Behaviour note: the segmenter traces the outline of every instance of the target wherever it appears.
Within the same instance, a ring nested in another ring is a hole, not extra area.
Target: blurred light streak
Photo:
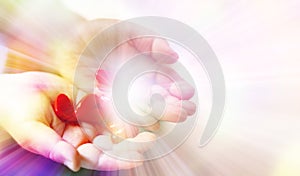
[[[299,146],[298,142],[300,138],[299,113],[300,63],[299,59],[300,3],[296,0],[256,0],[252,1],[248,0],[238,1],[234,0],[226,1],[222,0],[209,2],[188,0],[183,3],[179,1],[143,1],[142,5],[140,1],[120,2],[118,4],[107,1],[75,1],[65,0],[64,2],[73,10],[82,15],[87,19],[94,19],[99,17],[124,19],[144,15],[159,15],[177,19],[194,27],[205,37],[217,54],[223,67],[227,83],[227,107],[225,116],[221,126],[216,136],[206,148],[197,148],[198,139],[203,124],[199,123],[190,138],[180,147],[173,153],[163,158],[152,161],[146,162],[144,166],[128,171],[122,171],[109,173],[81,170],[83,174],[126,175],[179,175],[191,174],[213,176],[217,175],[286,176],[299,175]],[[15,167],[14,171],[20,174],[32,173],[29,167],[21,167],[31,160],[32,168],[36,162],[35,168],[43,167],[44,171],[37,172],[42,174],[55,173],[59,174],[64,173],[71,174],[60,165],[54,164],[49,161],[44,164],[37,159],[32,160],[26,152],[21,154],[28,157],[23,158],[20,153],[21,149],[16,149],[14,144],[8,141],[1,135],[0,140],[5,140],[0,145],[6,145],[4,157],[0,157],[0,170],[4,171],[8,161],[8,168]],[[39,46],[41,40],[31,33],[23,33],[21,29],[8,32],[12,35],[18,34],[20,39],[25,42],[33,41],[34,46]],[[57,35],[49,24],[49,29],[45,28],[36,31],[43,30],[45,38],[51,35]],[[28,26],[39,26],[39,22],[32,21]],[[19,8],[26,14],[27,9],[20,3]],[[7,22],[16,23],[9,17],[4,16]],[[200,107],[200,114],[204,110]],[[36,5],[37,10],[40,5]],[[16,153],[10,151],[14,149]],[[48,171],[53,169],[53,173]]]
[[[2,51],[3,56],[3,60],[4,62],[7,57],[8,61],[2,66],[6,65],[4,70],[8,72],[14,72],[12,73],[27,71],[35,70],[38,71],[46,71],[52,73],[58,73],[57,68],[56,68],[52,65],[40,59],[38,59],[31,57],[12,49],[0,45],[0,51]]]

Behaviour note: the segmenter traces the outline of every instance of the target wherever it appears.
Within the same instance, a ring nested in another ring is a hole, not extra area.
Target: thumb
[[[76,149],[70,144],[65,141],[53,130],[51,128],[40,122],[31,121],[29,122],[25,122],[6,126],[7,130],[20,146],[29,151],[43,156],[60,163],[62,163],[72,170],[74,171],[78,171],[80,167],[80,162],[79,155]]]

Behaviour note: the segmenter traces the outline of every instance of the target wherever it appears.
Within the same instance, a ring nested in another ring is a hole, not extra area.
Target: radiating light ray
[[[11,70],[11,72],[18,72],[34,70],[38,71],[39,70],[46,71],[52,73],[58,73],[57,68],[43,60],[35,58],[32,57],[27,55],[20,52],[4,46],[0,46],[5,50],[5,54],[7,58],[11,58],[12,59],[8,59],[12,62],[7,62],[5,67],[7,67],[4,69]]]
[[[177,7],[170,15],[166,9],[173,9],[175,4],[180,1],[148,2],[149,6],[145,7],[138,3],[133,6],[128,1],[126,5],[121,3],[114,14],[107,14],[113,17],[128,18],[143,15],[163,15],[192,24],[209,42],[220,59],[224,70],[228,86],[228,97],[227,112],[221,127],[214,140],[206,148],[198,149],[194,140],[200,134],[193,134],[183,146],[176,151],[178,159],[162,159],[152,161],[136,169],[129,171],[122,171],[110,173],[101,173],[105,175],[168,175],[167,171],[175,174],[182,173],[181,167],[176,167],[184,162],[189,171],[198,175],[227,175],[276,176],[281,175],[290,176],[289,169],[294,158],[288,157],[295,154],[291,149],[299,139],[299,72],[299,5],[299,1],[295,0],[279,1],[236,1],[220,1],[221,4],[217,13],[213,13],[214,6],[210,6],[210,12],[197,13],[201,4],[204,8],[206,4],[201,1],[187,1],[184,8]],[[16,150],[17,154],[10,154],[6,153],[6,157],[0,158],[0,167],[2,168],[8,165],[7,170],[15,166],[14,162],[27,164],[32,157],[22,158],[22,162],[17,160],[22,156],[18,156],[19,150]],[[37,161],[36,167],[42,167],[45,175],[53,169],[52,173],[63,174],[65,169],[59,165],[52,168],[51,163],[39,164],[40,160],[33,160],[32,164]],[[93,17],[106,15],[101,14],[101,6],[88,7],[85,11],[93,11]],[[27,168],[17,167],[19,174],[34,173]],[[6,141],[0,144],[11,146],[6,148],[14,149],[15,144]],[[1,21],[12,22],[10,17],[1,16]],[[83,170],[82,173],[99,175],[101,172],[90,172]],[[120,7],[124,8],[122,14],[116,13]],[[37,37],[32,36],[32,41],[39,41]],[[8,157],[12,161],[4,165]],[[194,133],[198,133],[200,129],[195,129]],[[170,167],[175,160],[176,165]],[[287,169],[281,170],[285,165]],[[68,170],[65,174],[71,174]],[[54,30],[48,29],[49,33]],[[134,9],[138,6],[139,10]],[[113,7],[113,4],[107,6]],[[165,158],[173,158],[169,156]]]

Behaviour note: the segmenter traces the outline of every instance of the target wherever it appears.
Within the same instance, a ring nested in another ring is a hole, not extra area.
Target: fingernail
[[[175,59],[178,59],[179,57],[177,53],[170,49],[169,52],[168,52],[171,57]]]
[[[193,115],[194,114],[196,110],[196,106],[193,102],[189,101],[182,101],[182,107],[184,108],[188,115]]]
[[[179,83],[174,83],[170,86],[169,91],[172,95],[177,97],[179,99],[189,99],[194,96],[195,91],[193,87],[184,82],[177,82]]]
[[[179,58],[178,57],[178,54],[170,47],[167,41],[163,40],[157,40],[157,47],[161,48],[159,50],[165,54],[169,55],[170,56],[175,59]]]
[[[64,164],[66,166],[73,171],[74,171],[78,170],[76,169],[73,162],[71,161],[65,161]]]

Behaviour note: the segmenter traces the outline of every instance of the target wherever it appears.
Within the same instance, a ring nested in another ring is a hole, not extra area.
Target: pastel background
[[[161,16],[176,19],[193,27],[206,39],[218,57],[224,73],[226,84],[226,108],[221,126],[212,141],[202,149],[198,147],[204,125],[201,121],[201,106],[199,123],[187,141],[175,151],[166,157],[146,163],[141,167],[127,171],[105,172],[88,171],[83,169],[75,174],[82,175],[174,175],[233,176],[300,176],[300,170],[300,68],[300,10],[300,0],[217,0],[203,1],[189,0],[181,1],[177,0],[153,1],[148,0],[140,1],[136,0],[124,1],[92,0],[63,0],[63,5],[86,19],[107,18],[125,19],[142,16]],[[5,173],[9,175],[67,175],[74,174],[63,166],[42,157],[31,154],[18,147],[6,133],[0,132],[0,174]],[[30,11],[45,7],[46,1],[22,2],[13,4],[21,11],[28,11],[26,18],[38,18],[30,15]],[[0,63],[3,62],[8,52],[0,34]],[[10,21],[9,12],[0,12],[0,25]],[[54,34],[45,30],[46,37]],[[29,40],[35,37],[28,36],[23,40]],[[10,4],[4,0],[1,4]],[[16,35],[21,35],[21,31],[17,31]],[[59,14],[59,10],[51,12]]]

